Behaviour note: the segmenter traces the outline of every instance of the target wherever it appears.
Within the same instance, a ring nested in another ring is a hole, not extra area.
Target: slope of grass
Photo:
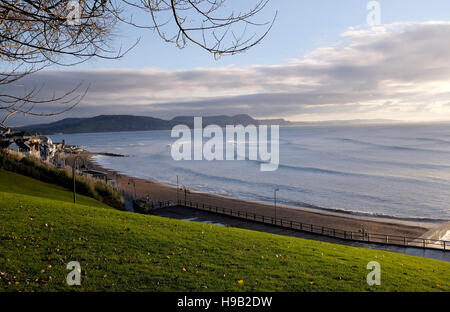
[[[90,206],[74,205],[67,202],[10,193],[0,193],[0,290],[7,291],[230,291],[450,291],[450,263],[373,250],[369,250],[205,224],[181,221],[136,214]],[[82,285],[69,287],[65,282],[68,271],[65,266],[71,261],[79,261],[82,269]],[[377,261],[382,265],[381,286],[367,286],[366,277],[369,272],[366,268],[369,261]]]
[[[12,172],[0,169],[0,192],[13,193],[47,198],[73,203],[73,193],[67,189],[56,185],[43,182]],[[111,208],[111,207],[92,198],[78,194],[76,197],[78,204],[87,205],[95,207]]]
[[[50,164],[33,157],[26,157],[19,153],[0,149],[0,169],[26,176],[40,181],[58,185],[72,190],[73,184],[73,176],[71,170],[67,169],[60,169],[56,168]],[[124,201],[122,195],[111,186],[104,181],[94,179],[86,175],[75,175],[77,193],[93,198],[110,206],[123,210],[124,208]]]

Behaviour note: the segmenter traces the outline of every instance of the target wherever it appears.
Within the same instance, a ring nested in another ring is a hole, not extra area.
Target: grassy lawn
[[[65,188],[50,184],[12,172],[0,169],[0,192],[13,193],[48,198],[61,201],[73,203],[73,193]],[[77,193],[76,199],[79,204],[97,207],[112,208],[92,198],[78,194]]]
[[[39,187],[31,187],[33,196],[14,194],[12,186],[6,193],[2,182],[0,196],[0,290],[5,291],[222,291],[450,291],[450,263],[379,251],[362,249],[294,238],[198,223],[181,221],[129,213],[111,209],[104,209],[101,204],[83,205],[73,205],[65,196],[70,197],[70,192],[34,181]],[[82,285],[69,287],[65,281],[67,273],[66,266],[71,260],[80,262],[82,269]],[[381,286],[368,286],[366,282],[366,264],[371,261],[378,261],[381,265]],[[49,194],[54,198],[56,193],[61,200],[51,200],[43,198]],[[34,184],[32,179],[22,178],[28,183]],[[20,177],[15,177],[20,185]]]

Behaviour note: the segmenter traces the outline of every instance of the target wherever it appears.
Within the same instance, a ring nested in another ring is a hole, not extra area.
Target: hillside
[[[22,127],[19,130],[31,133],[49,134],[60,133],[83,133],[106,132],[136,131],[164,130],[168,129],[168,122],[164,120],[150,117],[121,115],[102,115],[90,118],[70,118],[59,121],[53,123],[33,125]]]
[[[107,132],[143,131],[162,130],[171,130],[175,125],[184,124],[192,128],[194,116],[184,116],[176,117],[171,120],[166,120],[155,118],[142,116],[122,115],[102,115],[90,118],[69,118],[47,124],[43,124],[31,125],[18,128],[15,130],[25,131],[31,133],[47,134],[64,133],[84,133]],[[227,125],[244,125],[255,124],[253,125],[266,124],[270,125],[273,124],[286,125],[290,123],[281,119],[259,121],[247,115],[223,116],[215,116],[203,117],[203,126],[214,124],[223,127]]]
[[[217,125],[221,127],[225,127],[227,125],[242,125],[246,126],[252,124],[256,126],[259,122],[248,115],[242,114],[243,115],[227,116],[223,115],[217,116],[208,116],[202,118],[202,122],[203,126],[207,126],[212,124]],[[173,118],[170,122],[173,125],[184,124],[192,128],[194,127],[194,116],[181,116]]]
[[[57,185],[42,182],[38,180],[12,172],[0,169],[0,192],[11,193],[19,195],[28,195],[47,198],[69,203],[73,203],[73,193],[69,190]],[[78,204],[95,207],[113,209],[115,209],[90,197],[79,194],[77,194],[76,197]]]
[[[11,180],[2,170],[0,182],[0,290],[15,291],[68,291],[290,291],[450,291],[450,263],[373,250],[369,250],[205,224],[181,221],[124,212],[112,209],[105,209],[102,204],[91,202],[84,205],[73,205],[67,200],[71,193],[56,187],[16,176]],[[371,261],[379,261],[382,267],[382,286],[369,287],[366,282],[366,264]],[[82,268],[82,286],[68,287],[65,282],[67,273],[66,266],[69,261],[79,261]],[[24,181],[26,188],[17,188]],[[45,191],[39,194],[36,190],[41,188]]]

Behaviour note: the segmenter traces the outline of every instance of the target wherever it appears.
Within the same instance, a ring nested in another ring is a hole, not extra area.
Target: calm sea
[[[435,124],[409,125],[345,126],[325,127],[321,126],[280,128],[280,166],[276,172],[261,172],[259,161],[173,161],[169,147],[176,139],[170,137],[170,131],[131,132],[60,135],[51,136],[54,141],[65,139],[67,143],[82,146],[93,152],[108,152],[129,155],[124,158],[101,156],[95,158],[100,165],[135,177],[151,179],[175,185],[177,174],[180,178],[180,184],[195,190],[248,199],[272,202],[274,189],[279,188],[278,201],[285,204],[346,211],[358,214],[381,215],[408,218],[441,219],[450,220],[450,125]]]

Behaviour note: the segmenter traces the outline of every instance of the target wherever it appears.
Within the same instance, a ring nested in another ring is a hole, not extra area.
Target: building
[[[39,158],[45,161],[50,161],[55,155],[58,149],[57,148],[49,137],[43,136],[32,136],[24,132],[12,133],[10,131],[0,132],[0,148],[2,148],[17,152],[22,154],[25,156]]]
[[[40,158],[45,161],[49,161],[54,158],[57,151],[57,146],[53,144],[52,140],[49,137],[45,136],[39,136],[39,138]]]

